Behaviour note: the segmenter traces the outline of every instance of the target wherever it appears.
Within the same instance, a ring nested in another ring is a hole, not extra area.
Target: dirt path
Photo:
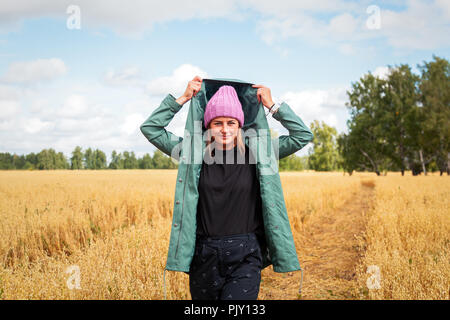
[[[271,266],[263,270],[260,293],[258,298],[263,300],[272,299],[292,300],[297,299],[353,299],[352,290],[355,284],[355,276],[356,266],[363,252],[358,243],[357,237],[361,237],[365,229],[367,213],[370,209],[373,193],[373,187],[362,185],[359,191],[341,207],[317,216],[315,220],[308,223],[302,230],[301,243],[296,243],[301,265],[304,271],[303,276],[302,295],[297,294],[300,282],[300,271],[289,273],[274,273]]]

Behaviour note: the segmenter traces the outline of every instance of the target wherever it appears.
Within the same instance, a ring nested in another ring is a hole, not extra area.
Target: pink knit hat
[[[205,128],[207,128],[210,121],[217,117],[221,116],[232,117],[238,120],[240,124],[240,127],[242,127],[244,122],[244,115],[241,104],[238,98],[237,94],[235,90],[232,86],[226,85],[222,85],[218,90],[211,98],[208,102],[205,111],[204,116],[204,120]]]

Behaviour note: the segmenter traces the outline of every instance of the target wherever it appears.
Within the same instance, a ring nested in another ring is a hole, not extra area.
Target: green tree
[[[283,158],[284,159],[279,160],[279,170],[282,171],[301,171],[305,169],[306,167],[305,161],[306,157],[299,157],[294,154],[292,154],[288,156]]]
[[[40,152],[37,155],[38,160],[38,164],[37,168],[40,170],[44,170],[55,169],[55,152],[54,150],[50,148],[51,149],[44,149]]]
[[[72,170],[76,170],[83,169],[83,154],[82,149],[80,146],[76,146],[73,152],[72,151],[71,164],[71,168]]]
[[[40,170],[69,169],[69,164],[66,158],[62,152],[56,153],[54,149],[50,148],[48,149],[44,149],[37,154],[37,160],[38,162],[36,168]]]
[[[55,168],[58,169],[69,169],[70,167],[70,165],[66,157],[62,152],[57,152],[59,153],[55,154]]]
[[[124,169],[137,169],[138,167],[138,162],[135,156],[134,152],[132,152],[124,151],[123,153]]]
[[[85,150],[83,159],[84,161],[84,167],[87,169],[91,169],[89,170],[95,169],[95,159],[93,150],[90,148],[89,148]]]
[[[344,171],[349,173],[351,176],[354,171],[360,168],[359,163],[362,157],[360,152],[358,149],[357,145],[354,145],[356,140],[359,138],[353,135],[343,133],[338,136],[337,140],[338,146],[338,151],[340,155],[339,160],[339,165]]]
[[[124,163],[123,158],[121,153],[118,153],[114,150],[113,149],[111,156],[111,161],[109,165],[109,168],[112,169],[123,169],[124,167]]]
[[[107,167],[107,163],[106,156],[104,152],[98,149],[96,149],[93,156],[94,158],[94,167],[96,170],[101,169],[106,169]]]
[[[27,163],[31,164],[32,168],[33,169],[37,168],[38,163],[37,154],[33,153],[30,153],[25,156],[26,162],[29,162]],[[26,169],[30,169],[29,165]]]
[[[420,91],[420,99],[422,106],[420,112],[420,117],[422,120],[419,153],[424,168],[426,163],[435,160],[441,174],[446,171],[448,175],[450,170],[450,161],[450,65],[448,60],[433,56],[434,61],[426,62],[422,65],[418,65],[421,72],[421,79],[419,87]]]
[[[31,170],[35,169],[35,166],[31,163],[28,161],[26,161],[23,168],[25,170]]]
[[[383,134],[390,143],[387,145],[387,154],[392,161],[395,169],[400,169],[403,176],[408,166],[408,159],[411,159],[416,149],[417,137],[418,130],[417,126],[418,120],[418,92],[417,88],[419,77],[411,72],[411,68],[407,65],[401,65],[398,67],[389,67],[389,75],[382,94],[385,94],[385,103],[381,105],[380,115],[379,122],[383,124],[384,128]]]
[[[311,130],[314,136],[312,143],[313,143],[313,147],[312,152],[309,157],[309,167],[314,170],[319,171],[330,171],[338,169],[339,161],[339,155],[337,145],[337,130],[333,127],[329,126],[323,122],[319,123],[319,121],[315,120],[311,123]]]
[[[379,120],[384,117],[385,107],[388,98],[384,91],[386,87],[386,80],[373,76],[370,72],[364,76],[357,82],[352,84],[352,90],[348,92],[349,100],[346,104],[350,112],[350,118],[347,123],[348,127],[348,132],[341,142],[345,142],[341,147],[341,152],[344,146],[348,153],[341,153],[342,157],[352,156],[348,162],[360,169],[375,172],[378,176],[382,170],[386,170],[389,165],[388,159],[386,155],[389,154],[390,145],[386,134],[387,124]]]
[[[13,162],[13,167],[16,169],[23,169],[24,166],[26,161],[24,155],[20,155],[14,154],[12,158]]]
[[[139,168],[142,169],[152,169],[153,167],[152,157],[147,153],[140,159],[139,160]]]
[[[9,153],[0,153],[0,169],[5,170],[7,170],[14,169],[13,162],[13,156]]]
[[[152,159],[153,164],[153,168],[160,169],[173,169],[177,167],[175,163],[171,160],[171,158],[167,156],[162,152],[158,149],[154,152]]]

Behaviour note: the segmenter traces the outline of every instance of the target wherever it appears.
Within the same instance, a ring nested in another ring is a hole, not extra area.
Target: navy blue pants
[[[193,300],[256,300],[258,296],[261,278],[262,259],[262,255],[259,243],[254,233],[218,237],[201,237],[197,236],[194,256],[190,266],[189,277],[190,292]]]

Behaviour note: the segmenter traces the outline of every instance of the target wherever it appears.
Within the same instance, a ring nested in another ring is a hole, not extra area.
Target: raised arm
[[[141,131],[148,140],[160,150],[169,156],[174,157],[177,161],[179,159],[183,138],[177,136],[171,132],[166,130],[165,128],[170,122],[178,111],[182,108],[183,104],[190,100],[201,88],[202,79],[197,75],[193,80],[189,81],[186,89],[183,95],[176,100],[171,94],[168,94],[157,109],[153,111],[151,115],[147,119],[140,127]],[[175,146],[178,149],[174,150]]]
[[[305,125],[298,115],[297,116],[287,103],[283,102],[273,115],[276,120],[280,121],[283,126],[288,130],[289,135],[283,135],[272,140],[272,144],[275,149],[278,148],[278,159],[281,159],[294,153],[301,149],[313,139],[313,135],[309,128]],[[262,85],[256,84],[251,87],[258,88],[257,93],[258,102],[262,102],[265,107],[269,109],[274,105],[272,98],[270,89]]]
[[[170,122],[178,111],[182,108],[182,104],[178,103],[174,97],[169,93],[164,99],[159,107],[152,112],[152,113],[140,127],[141,131],[148,140],[151,143],[168,156],[173,156],[178,162],[179,158],[179,151],[172,154],[173,148],[179,145],[181,148],[182,137],[177,136],[171,132],[166,130],[165,128]]]
[[[301,119],[290,107],[287,103],[283,102],[278,109],[272,116],[281,123],[288,131],[290,135],[282,135],[276,138],[272,139],[272,143],[275,148],[278,147],[278,155],[279,159],[286,157],[300,150],[311,141],[313,140],[313,135],[309,128],[305,125]]]

